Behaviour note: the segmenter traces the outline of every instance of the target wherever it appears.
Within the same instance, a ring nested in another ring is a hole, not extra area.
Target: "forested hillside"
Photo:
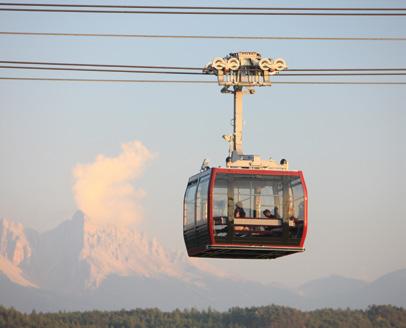
[[[111,312],[105,311],[71,312],[45,313],[36,313],[26,314],[0,306],[0,327],[14,328],[37,327],[50,327],[54,328],[71,327],[121,327],[135,327],[139,328],[154,327],[176,328],[181,327],[207,327],[211,328],[220,327],[238,328],[243,327],[259,327],[263,328],[270,327],[274,328],[285,327],[297,328],[328,327],[406,327],[406,309],[387,305],[383,306],[371,306],[365,310],[337,310],[327,309],[305,312],[286,307],[272,305],[272,306],[241,308],[233,308],[224,312],[218,312],[214,310],[199,311],[194,309],[186,310],[177,310],[170,312],[164,312],[157,309],[139,309],[128,311],[124,310]]]

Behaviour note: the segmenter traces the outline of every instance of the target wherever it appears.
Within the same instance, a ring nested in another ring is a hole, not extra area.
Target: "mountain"
[[[32,287],[36,286],[24,276],[23,270],[19,266],[32,255],[32,251],[24,231],[24,227],[20,224],[18,224],[8,219],[0,219],[0,267],[2,274],[6,276],[11,281],[22,286]]]
[[[349,306],[349,302],[348,295],[352,294],[365,287],[369,284],[363,281],[334,275],[332,276],[326,277],[311,281],[299,287],[299,294],[305,297],[306,301],[302,308],[309,310],[317,308],[319,304],[324,304],[325,307],[345,307]]]
[[[89,270],[89,265],[80,259],[80,255],[83,248],[83,240],[84,218],[83,214],[79,212],[74,215],[72,219],[64,222],[52,230],[44,233],[35,235],[31,239],[32,251],[32,255],[24,261],[21,267],[27,275],[37,285],[43,289],[59,291],[70,290],[79,290],[83,289]]]
[[[32,252],[24,232],[24,227],[20,224],[18,224],[10,220],[6,219],[0,219],[0,256],[7,258],[11,263],[18,266],[22,262],[27,258],[30,257]]]
[[[0,263],[1,273],[11,281],[16,284],[27,287],[35,287],[37,286],[23,276],[25,275],[24,274],[21,269],[6,258],[2,256],[0,256]]]
[[[406,307],[406,269],[397,270],[397,271],[386,274],[361,289],[357,295],[353,295],[356,302],[354,302],[354,306],[359,306],[365,304],[365,300],[379,300],[379,304],[394,304],[399,306]]]
[[[301,308],[310,310],[320,307],[322,303],[326,307],[339,308],[365,308],[369,305],[374,304],[389,304],[406,307],[406,269],[396,271],[386,274],[370,283],[359,280],[335,276],[328,277],[316,280],[303,285],[299,289],[301,295],[305,297],[306,302]]]
[[[203,260],[187,258],[184,252],[178,253],[168,251],[156,240],[133,229],[111,225],[98,225],[81,212],[77,212],[73,217],[51,230],[40,234],[8,219],[0,219],[0,304],[12,306],[23,311],[37,310],[42,311],[105,309],[103,310],[119,310],[123,308],[148,307],[158,307],[164,310],[189,307],[205,308],[210,307],[221,310],[227,309],[233,306],[256,306],[272,304],[291,306],[303,309],[313,309],[323,307],[344,307],[363,308],[371,304],[391,304],[406,307],[406,269],[388,274],[371,283],[337,276],[327,277],[309,282],[294,290],[283,287],[271,286],[235,278],[220,271]]]
[[[187,282],[198,283],[197,275],[206,271],[216,272],[215,268],[200,266],[194,261],[189,261],[186,257],[179,254],[168,252],[158,241],[127,227],[118,227],[114,225],[97,225],[78,210],[73,217],[47,232],[40,234],[24,229],[22,225],[3,218],[0,222],[1,231],[0,246],[0,256],[16,270],[23,272],[25,277],[42,289],[68,291],[98,288],[109,275],[115,274],[119,276],[135,276],[148,278],[157,277],[169,277]],[[6,266],[1,265],[1,270],[10,280],[18,283],[16,278],[10,274]]]

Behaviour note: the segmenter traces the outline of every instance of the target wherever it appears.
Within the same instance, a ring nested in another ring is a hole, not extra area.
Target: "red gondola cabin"
[[[202,165],[202,171],[189,179],[184,198],[183,226],[185,242],[189,256],[200,257],[231,258],[275,258],[303,251],[307,228],[307,193],[302,171],[289,171],[287,161],[283,158],[279,164],[271,159],[263,160],[257,155],[244,155],[242,148],[242,99],[244,92],[254,93],[253,87],[271,85],[270,77],[287,68],[286,62],[282,59],[263,58],[258,52],[237,52],[223,58],[216,58],[204,68],[203,73],[216,75],[222,93],[234,94],[234,107],[233,134],[222,136],[229,144],[229,155],[226,160],[226,168],[208,168],[205,160]],[[242,89],[248,87],[248,92]]]
[[[307,191],[302,171],[265,170],[224,168],[210,168],[193,176],[189,179],[184,198],[183,222],[184,238],[189,256],[195,257],[271,259],[303,251],[307,228]]]

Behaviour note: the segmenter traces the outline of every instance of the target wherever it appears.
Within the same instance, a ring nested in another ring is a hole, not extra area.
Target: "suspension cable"
[[[0,60],[0,64],[34,65],[39,67],[31,66],[1,66],[0,68],[20,69],[41,69],[58,70],[58,67],[40,67],[43,66],[64,66],[87,67],[116,68],[139,69],[144,69],[142,70],[112,70],[113,72],[148,73],[145,69],[150,69],[159,70],[166,69],[180,71],[186,71],[190,70],[199,71],[199,76],[204,67],[163,66],[153,65],[129,65],[107,64],[76,63],[58,62],[27,61],[20,61]],[[380,68],[382,67],[374,68],[353,68],[293,68],[289,69],[285,72],[282,72],[281,75],[294,75],[289,72],[395,72],[397,73],[406,72],[406,68],[402,67]],[[150,73],[177,74],[177,72],[153,71]],[[60,70],[76,70],[80,71],[82,69],[76,68]],[[179,72],[179,74],[190,74],[193,72]],[[110,70],[94,70],[97,71],[103,71],[110,72]],[[194,71],[193,74],[197,74]]]
[[[294,36],[243,36],[239,35],[235,36],[229,35],[169,35],[147,34],[112,34],[90,33],[65,33],[43,32],[22,32],[0,31],[0,35],[39,36],[46,36],[69,37],[98,37],[121,38],[141,38],[145,39],[149,38],[156,39],[203,39],[216,40],[220,39],[235,40],[285,40],[308,41],[406,41],[406,36],[392,37],[375,36],[371,37],[316,37]]]
[[[183,80],[154,80],[110,79],[88,79],[50,78],[26,77],[0,77],[0,80],[28,81],[39,81],[62,82],[86,82],[93,83],[91,82],[110,83],[161,83],[184,84],[217,84],[216,81]],[[406,85],[406,80],[405,82],[393,81],[277,81],[272,84],[291,85],[361,85]]]
[[[291,7],[208,7],[176,6],[124,6],[102,5],[46,4],[12,3],[0,3],[0,11],[21,12],[45,12],[54,13],[58,12],[69,13],[93,13],[116,14],[142,14],[187,15],[235,15],[274,16],[278,15],[285,16],[406,16],[406,8],[355,8],[345,7],[341,8]],[[78,9],[62,9],[64,8],[80,8]],[[106,10],[102,8],[108,8],[111,10]],[[48,9],[50,8],[58,8],[56,9]]]
[[[184,75],[207,75],[206,73],[200,72],[175,71],[143,70],[104,69],[92,68],[78,68],[56,67],[23,66],[0,65],[0,69],[36,70],[59,71],[95,72],[118,73],[154,74]],[[279,74],[274,76],[274,78],[283,77],[313,76],[406,76],[406,71],[403,69],[399,69],[403,72],[396,71],[386,72],[363,72],[341,73],[296,73],[282,72]],[[303,69],[300,71],[304,71]]]

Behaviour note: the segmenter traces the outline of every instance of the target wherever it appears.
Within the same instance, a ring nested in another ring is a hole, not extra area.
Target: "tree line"
[[[323,309],[311,311],[303,311],[283,306],[272,305],[267,306],[244,308],[235,307],[223,312],[210,309],[205,310],[189,309],[165,312],[155,308],[151,309],[143,309],[112,311],[58,312],[54,313],[45,313],[33,311],[29,314],[20,312],[12,308],[0,307],[0,328],[34,328],[41,327],[63,328],[72,327],[101,328],[105,327],[112,328],[157,328],[161,327],[170,328],[215,328],[219,327],[236,328],[252,327],[271,328],[289,327],[294,328],[349,327],[359,327],[363,328],[376,327],[382,328],[391,327],[406,327],[406,309],[389,305],[371,306],[364,310],[338,309]]]

